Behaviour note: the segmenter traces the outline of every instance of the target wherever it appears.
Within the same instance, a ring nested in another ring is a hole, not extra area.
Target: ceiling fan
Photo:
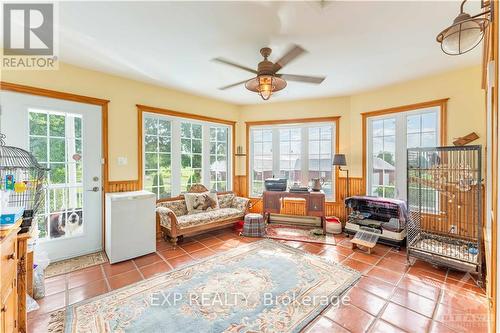
[[[239,85],[244,84],[247,89],[253,92],[257,92],[264,100],[268,100],[274,92],[284,89],[287,85],[287,80],[292,81],[316,84],[322,83],[325,77],[306,76],[302,75],[284,74],[278,73],[283,67],[307,51],[298,45],[293,45],[278,61],[274,63],[268,60],[273,49],[265,47],[260,50],[261,55],[265,58],[259,63],[257,70],[252,69],[222,58],[215,58],[213,61],[232,66],[253,73],[256,77],[219,88],[221,90],[225,90]]]

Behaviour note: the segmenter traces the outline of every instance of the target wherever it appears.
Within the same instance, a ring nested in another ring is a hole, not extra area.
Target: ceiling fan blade
[[[245,83],[249,80],[245,80],[240,82],[235,83],[225,86],[219,88],[219,90],[225,90]]]
[[[295,59],[307,51],[300,46],[298,45],[294,45],[274,64],[274,68],[273,68],[275,73],[285,66],[287,64]]]
[[[257,71],[253,69],[246,67],[242,65],[237,64],[231,61],[221,58],[214,58],[213,61],[228,65],[250,72],[254,74],[257,74]]]
[[[303,75],[283,74],[277,74],[275,75],[287,81],[305,82],[306,83],[319,84],[323,82],[326,78],[326,77],[305,76]]]

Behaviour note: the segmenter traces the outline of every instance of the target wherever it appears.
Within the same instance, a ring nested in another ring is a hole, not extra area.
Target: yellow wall
[[[137,179],[137,127],[136,104],[142,104],[179,111],[238,121],[236,135],[237,145],[245,146],[245,121],[334,116],[340,116],[340,152],[346,153],[352,176],[361,176],[362,145],[361,122],[360,113],[386,108],[444,98],[450,98],[448,105],[448,144],[455,137],[462,136],[472,131],[478,132],[480,139],[476,142],[484,144],[485,130],[484,95],[481,89],[481,67],[477,66],[406,82],[351,96],[315,99],[286,102],[274,102],[255,105],[240,106],[119,77],[60,63],[59,71],[3,71],[1,79],[5,81],[111,100],[109,110],[109,152],[110,180],[120,180]],[[237,158],[236,175],[245,173],[245,158]],[[118,156],[128,157],[128,166],[118,166],[116,161]]]
[[[109,170],[110,180],[136,180],[138,171],[137,166],[137,116],[136,103],[178,111],[237,121],[238,117],[238,108],[234,105],[157,86],[85,69],[61,63],[58,71],[3,71],[1,79],[4,81],[54,90],[110,100],[109,107]],[[118,156],[127,157],[129,163],[125,166],[118,166],[117,161]]]
[[[262,104],[240,107],[239,127],[239,144],[244,145],[244,121],[279,119],[287,119],[324,116],[341,116],[340,125],[340,152],[345,153],[348,160],[348,166],[352,176],[362,176],[362,132],[361,113],[444,98],[450,98],[448,102],[448,145],[455,138],[475,131],[480,137],[475,144],[485,144],[485,129],[484,94],[481,88],[481,66],[476,66],[420,79],[409,81],[367,92],[346,97],[315,99],[277,103]],[[240,169],[243,173],[244,165],[240,162]]]

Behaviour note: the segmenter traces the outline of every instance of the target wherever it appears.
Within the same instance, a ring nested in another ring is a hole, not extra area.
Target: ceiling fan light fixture
[[[487,12],[472,16],[464,12],[463,9],[464,5],[467,0],[464,0],[461,5],[461,10],[459,15],[454,19],[453,24],[445,29],[437,35],[436,39],[438,43],[440,43],[442,51],[446,54],[451,55],[461,55],[475,48],[482,40],[486,29],[489,23],[488,19],[484,17],[478,17],[489,13]]]
[[[287,84],[286,81],[280,78],[273,75],[263,74],[249,80],[245,84],[246,88],[251,91],[256,92],[260,95],[263,100],[268,100],[274,92],[279,91],[285,88]]]

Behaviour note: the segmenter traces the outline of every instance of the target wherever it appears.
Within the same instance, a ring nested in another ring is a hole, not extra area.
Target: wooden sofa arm
[[[165,225],[169,222],[170,222],[170,230],[171,236],[172,238],[176,238],[178,233],[178,221],[175,213],[170,209],[166,207],[161,207],[161,206],[156,208],[156,211],[160,219]]]

